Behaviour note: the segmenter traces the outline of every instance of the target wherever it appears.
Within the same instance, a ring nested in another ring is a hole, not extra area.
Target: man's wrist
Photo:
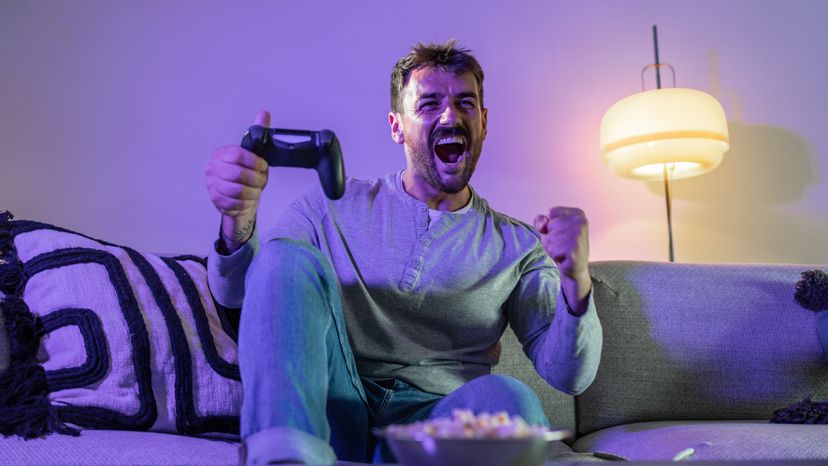
[[[592,289],[592,281],[588,272],[584,272],[579,278],[575,278],[564,276],[561,277],[561,290],[564,301],[570,314],[574,316],[579,317],[586,313],[588,309],[589,300],[589,296]]]
[[[256,215],[253,216],[240,222],[237,218],[223,216],[219,232],[219,240],[217,243],[217,253],[224,255],[230,255],[239,249],[251,239],[255,230],[256,222]],[[229,230],[232,233],[229,235],[225,232]]]

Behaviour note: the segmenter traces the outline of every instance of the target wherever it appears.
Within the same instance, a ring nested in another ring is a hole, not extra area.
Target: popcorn
[[[476,415],[470,410],[454,409],[451,418],[443,417],[401,425],[390,425],[385,430],[386,434],[398,438],[421,439],[427,437],[445,439],[465,438],[470,439],[504,439],[525,438],[535,436],[543,436],[549,430],[543,426],[532,426],[528,424],[519,416],[511,416],[505,411],[492,414],[487,412],[482,412]]]

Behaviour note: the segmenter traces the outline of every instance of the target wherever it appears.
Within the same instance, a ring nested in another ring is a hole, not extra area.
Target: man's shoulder
[[[318,185],[305,192],[299,199],[308,201],[312,204],[320,204],[330,202],[336,204],[353,200],[363,197],[367,194],[375,193],[384,188],[393,186],[393,173],[386,176],[372,179],[362,179],[351,177],[345,177],[345,188],[343,196],[339,199],[333,201],[327,198],[321,186]]]
[[[478,194],[476,196],[479,203],[479,208],[483,213],[491,218],[494,225],[503,233],[509,232],[529,242],[533,242],[540,239],[540,234],[530,225],[524,222],[502,212],[498,211],[491,207],[487,201]]]

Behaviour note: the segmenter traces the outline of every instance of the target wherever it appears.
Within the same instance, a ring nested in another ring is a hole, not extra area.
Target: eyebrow
[[[431,98],[439,99],[443,94],[436,92],[427,93],[420,96],[416,99],[419,101]],[[468,98],[470,97],[478,100],[478,96],[476,92],[462,92],[457,94],[457,98]]]

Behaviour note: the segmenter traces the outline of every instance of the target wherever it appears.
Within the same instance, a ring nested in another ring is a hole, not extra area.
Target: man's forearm
[[[571,310],[575,316],[582,316],[588,310],[589,300],[588,300],[592,285],[591,279],[587,271],[583,276],[576,279],[564,276],[561,277],[561,289],[565,299]]]
[[[220,233],[220,246],[222,247],[220,252],[226,255],[231,254],[236,251],[251,238],[256,224],[256,213],[254,213],[233,217],[222,214]]]
[[[540,375],[554,387],[566,393],[574,395],[583,392],[591,383],[596,375],[602,351],[603,333],[590,294],[586,299],[586,310],[579,318],[566,313],[564,303],[558,301],[556,315],[547,332],[536,356],[538,360],[535,365]]]
[[[251,237],[237,249],[231,253],[222,250],[222,239],[217,240],[215,245],[208,258],[207,264],[209,285],[214,298],[222,305],[229,308],[240,308],[244,295],[244,281],[248,269],[259,248],[258,238],[254,227]]]

